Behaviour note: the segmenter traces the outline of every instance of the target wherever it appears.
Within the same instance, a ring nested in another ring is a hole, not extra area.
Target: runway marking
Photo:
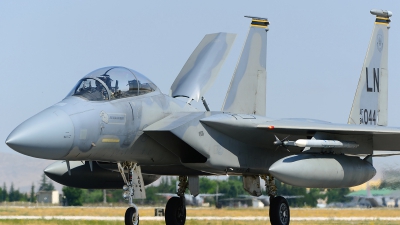
[[[93,216],[0,216],[0,220],[14,219],[25,220],[41,219],[48,220],[87,220],[110,221],[122,221],[125,219],[122,217],[115,217]],[[400,217],[291,217],[290,220],[293,221],[371,221],[375,220],[388,221],[400,221]],[[186,217],[187,220],[230,220],[253,221],[260,220],[264,221],[269,221],[269,217]],[[139,218],[140,220],[147,221],[164,221],[164,217],[158,217],[144,216]]]

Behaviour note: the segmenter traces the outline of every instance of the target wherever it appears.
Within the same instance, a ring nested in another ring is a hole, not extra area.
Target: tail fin
[[[347,124],[373,125],[386,126],[388,122],[388,41],[388,32],[390,20],[389,17],[393,15],[390,11],[382,10],[370,10],[371,14],[376,15],[375,24],[361,73],[358,85]]]
[[[214,82],[230,50],[236,35],[237,34],[221,33],[217,33],[213,34],[207,34],[193,52],[185,64],[177,77],[171,87],[171,97],[187,97],[189,102],[193,100],[199,101],[204,95]]]
[[[266,52],[267,34],[269,22],[264,18],[253,17],[245,16],[253,19],[250,28],[247,39],[244,46],[234,74],[231,81],[222,109],[224,111],[247,114],[253,114],[265,116],[266,110]]]

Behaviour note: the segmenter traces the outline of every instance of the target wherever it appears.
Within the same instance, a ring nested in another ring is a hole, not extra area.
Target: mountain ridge
[[[12,182],[14,186],[14,189],[18,189],[22,193],[28,192],[29,194],[33,182],[35,186],[35,191],[38,191],[39,185],[43,171],[46,167],[56,161],[53,160],[48,160],[35,158],[19,154],[8,153],[0,152],[0,187],[2,188],[5,181],[8,192]],[[55,187],[59,191],[61,191],[62,185],[53,181],[52,181]]]

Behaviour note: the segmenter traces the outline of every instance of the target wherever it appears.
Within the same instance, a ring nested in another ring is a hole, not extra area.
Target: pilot
[[[83,94],[83,97],[87,98],[88,100],[95,101],[99,101],[107,99],[107,95],[108,96],[106,91],[102,84],[100,82],[96,80],[95,83],[96,85],[93,89],[93,87],[87,92]]]
[[[109,89],[109,90],[113,91],[113,87],[111,86],[111,82],[113,81],[110,77],[109,75],[104,75],[97,77],[104,82],[107,86]]]

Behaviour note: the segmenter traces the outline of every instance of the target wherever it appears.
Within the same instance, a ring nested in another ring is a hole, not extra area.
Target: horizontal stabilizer
[[[372,156],[375,157],[384,157],[393,156],[400,155],[400,151],[374,151]]]
[[[187,97],[189,102],[193,100],[199,101],[200,98],[204,96],[205,92],[212,86],[230,50],[236,36],[236,34],[223,33],[207,34],[191,55],[175,80],[171,87],[171,97]]]

